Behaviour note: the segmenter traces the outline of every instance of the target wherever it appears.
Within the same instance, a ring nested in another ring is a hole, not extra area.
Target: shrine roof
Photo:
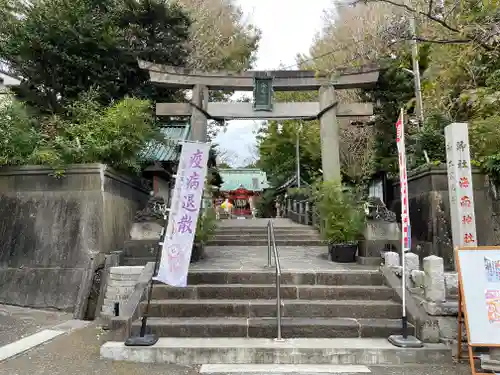
[[[161,132],[168,142],[167,145],[156,142],[151,142],[142,153],[142,157],[151,161],[177,161],[179,160],[181,148],[178,146],[180,141],[186,140],[190,137],[191,129],[190,124],[181,123],[179,124],[172,124],[161,128]]]
[[[222,191],[234,191],[242,187],[250,191],[259,192],[269,187],[266,173],[259,169],[249,168],[236,168],[234,169],[219,169],[219,172],[223,180],[223,183],[220,189]]]

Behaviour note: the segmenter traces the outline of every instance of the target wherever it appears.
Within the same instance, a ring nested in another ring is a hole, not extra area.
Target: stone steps
[[[384,279],[381,273],[375,270],[355,270],[315,271],[289,271],[283,270],[281,277],[281,281],[282,285],[321,285],[325,286],[344,285],[354,285],[363,286],[384,285]],[[190,270],[188,277],[188,285],[211,284],[275,284],[276,277],[274,269],[270,270],[230,271]]]
[[[213,241],[220,240],[236,239],[249,240],[267,240],[267,233],[245,233],[233,234],[222,233],[218,234],[214,234]],[[319,233],[297,233],[293,232],[291,233],[284,233],[276,234],[275,237],[276,240],[290,240],[288,241],[297,240],[309,240],[313,241],[321,239]]]
[[[222,227],[217,229],[215,233],[218,234],[236,235],[243,234],[267,234],[267,228],[251,227]],[[275,228],[275,235],[283,235],[296,233],[303,234],[320,234],[316,229],[312,227],[308,227],[298,226],[299,227],[283,228]]]
[[[209,241],[207,245],[210,246],[267,246],[268,242],[267,238],[255,239],[237,238],[233,238],[223,239],[215,238]],[[315,239],[299,238],[294,239],[284,238],[276,238],[276,246],[323,246],[326,244],[319,237]]]
[[[149,316],[160,317],[243,317],[247,318],[256,317],[276,317],[276,300],[234,300],[209,299],[201,300],[155,300],[151,301]],[[392,301],[361,300],[282,300],[282,316],[287,317],[334,317],[369,318],[375,319],[379,318],[396,319],[402,314],[400,304]],[[147,302],[143,302],[141,305],[143,312]]]
[[[224,317],[190,318],[160,318],[150,317],[148,321],[148,331],[161,337],[198,337],[202,338],[213,337],[238,337],[261,338],[275,338],[277,334],[277,327],[276,318],[246,318]],[[387,337],[401,332],[401,319],[367,319],[337,318],[295,318],[283,317],[282,322],[282,338],[328,338]],[[141,321],[137,320],[133,325],[132,334],[139,334]],[[414,327],[410,325],[411,334]]]
[[[182,288],[171,287],[167,285],[157,284],[153,289],[152,299],[235,299],[239,300],[252,299],[276,299],[276,286],[269,284],[227,284],[223,285],[211,284],[204,284]],[[380,285],[367,286],[351,285],[330,286],[320,285],[285,285],[280,288],[281,298],[286,299],[317,300],[317,299],[336,300],[342,299],[355,300],[397,300],[396,294],[391,287]]]
[[[299,338],[277,342],[273,339],[253,338],[162,338],[152,347],[126,347],[123,342],[107,342],[101,348],[100,352],[102,357],[106,359],[120,360],[147,363],[169,363],[181,365],[222,364],[228,363],[235,364],[317,364],[368,365],[403,365],[429,363],[444,364],[452,364],[451,348],[443,344],[426,344],[424,348],[414,349],[406,349],[393,346],[384,338],[379,339],[373,338]]]

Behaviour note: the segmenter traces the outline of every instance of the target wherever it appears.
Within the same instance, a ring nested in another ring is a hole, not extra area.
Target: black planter
[[[331,259],[333,262],[344,263],[349,263],[356,262],[356,256],[358,249],[358,242],[350,242],[352,243],[334,244],[328,244],[328,247]]]
[[[193,246],[191,256],[190,263],[194,263],[204,258],[204,249],[205,251],[203,244],[198,243],[194,243]]]

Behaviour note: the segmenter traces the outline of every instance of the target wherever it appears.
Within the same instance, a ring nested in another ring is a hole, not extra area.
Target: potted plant
[[[217,227],[217,223],[215,211],[213,208],[206,208],[201,212],[198,219],[192,251],[191,258],[191,263],[193,263],[203,259],[206,243],[212,239],[215,233]]]
[[[332,261],[345,263],[355,261],[358,248],[358,242],[361,238],[365,226],[366,218],[363,202],[359,199],[357,194],[351,189],[342,187],[339,183],[326,181],[319,184],[315,191],[314,195],[316,207],[321,221],[321,232],[323,237],[327,242],[330,255]]]

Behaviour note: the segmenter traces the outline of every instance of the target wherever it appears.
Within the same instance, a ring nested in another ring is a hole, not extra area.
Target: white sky
[[[322,27],[322,18],[323,10],[329,8],[332,0],[235,0],[242,8],[248,21],[257,26],[262,32],[255,69],[262,70],[278,69],[281,64],[287,67],[295,65],[295,58],[298,53],[307,53],[315,35]],[[220,133],[214,141],[220,145],[221,150],[227,150],[233,157],[234,166],[240,166],[248,160],[254,154],[251,150],[255,145],[255,131],[259,127],[255,121],[230,121],[226,133]]]

